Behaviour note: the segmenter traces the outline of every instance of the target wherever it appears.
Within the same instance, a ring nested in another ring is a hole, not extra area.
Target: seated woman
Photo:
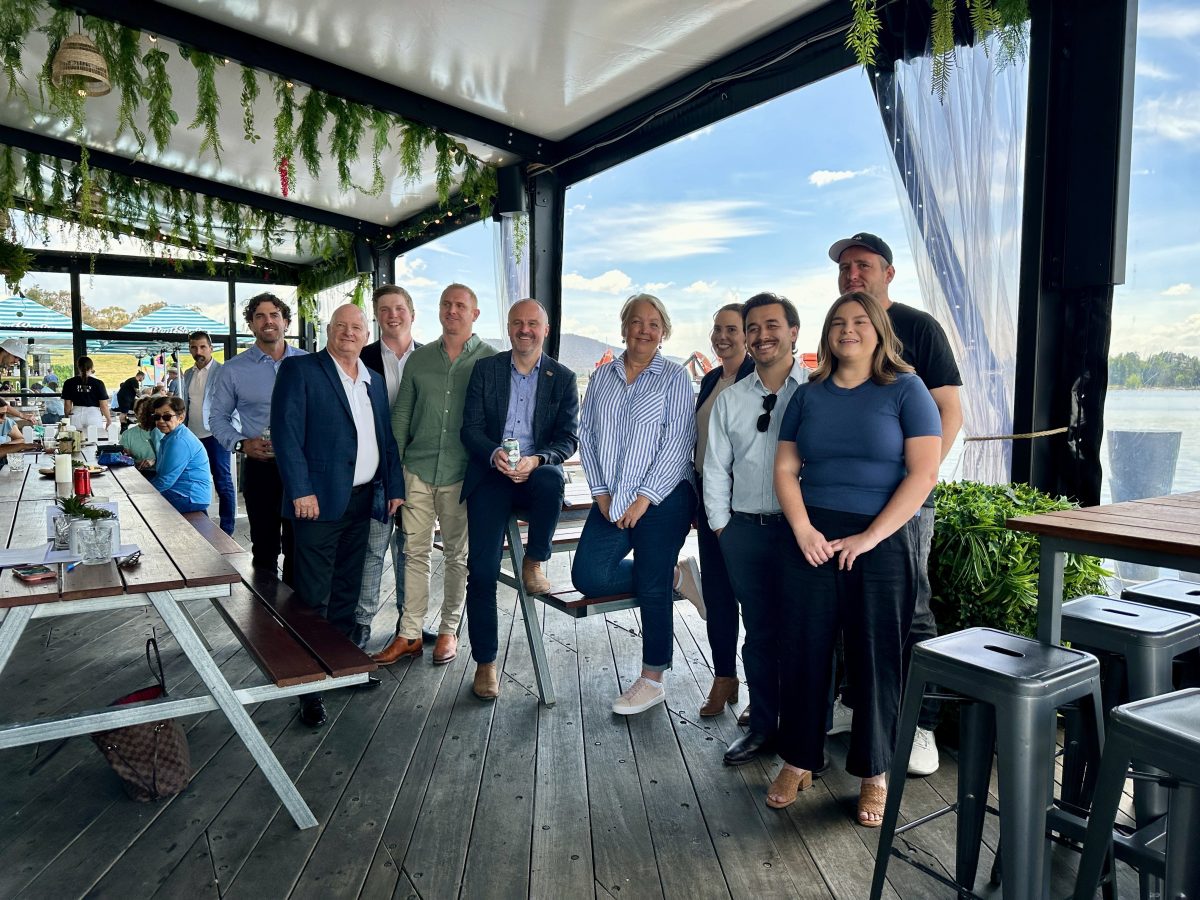
[[[130,426],[121,435],[119,441],[125,452],[135,460],[137,469],[148,472],[154,468],[163,433],[150,421],[151,403],[150,398],[141,398],[134,404],[134,415],[137,423]]]
[[[777,809],[790,805],[812,771],[822,766],[831,666],[837,632],[841,628],[854,717],[845,771],[861,778],[857,823],[866,827],[880,826],[886,793],[885,777],[895,745],[903,678],[903,645],[913,617],[917,586],[917,513],[937,481],[941,426],[937,407],[925,386],[904,361],[887,313],[868,293],[850,292],[838,298],[825,317],[816,371],[796,391],[781,422],[774,477],[778,499],[796,540],[780,548],[784,582],[793,585],[793,613],[782,618],[780,641],[793,650],[781,658],[780,687],[779,754],[785,763],[769,789],[766,804]]]
[[[156,474],[150,483],[180,512],[206,511],[211,499],[212,481],[207,452],[199,440],[183,425],[185,406],[181,397],[151,397],[152,411],[149,417],[162,435],[156,463]]]
[[[620,357],[598,368],[589,381],[580,418],[580,456],[594,500],[573,561],[572,578],[575,588],[590,597],[632,592],[639,598],[642,616],[643,646],[641,676],[613,704],[614,713],[631,716],[664,702],[663,673],[671,665],[673,642],[673,589],[682,583],[675,561],[691,526],[697,500],[692,482],[692,456],[696,438],[693,393],[690,378],[681,365],[665,360],[658,348],[671,332],[671,321],[659,298],[639,293],[625,302],[620,315],[622,338],[627,348]]]

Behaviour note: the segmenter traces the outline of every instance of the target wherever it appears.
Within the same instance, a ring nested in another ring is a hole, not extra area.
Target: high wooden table
[[[0,750],[23,745],[220,709],[301,829],[317,825],[314,816],[243,706],[314,690],[312,685],[281,687],[271,684],[234,691],[219,668],[181,601],[228,597],[241,576],[135,469],[114,469],[92,483],[98,498],[118,505],[122,543],[137,543],[142,553],[139,566],[122,571],[114,564],[79,566],[58,581],[25,584],[6,572],[0,575],[0,677],[30,619],[152,605],[198,674],[208,693],[200,696],[163,700],[73,713],[62,717],[0,725]],[[45,511],[55,497],[54,481],[40,476],[35,465],[23,474],[0,470],[0,540],[8,547],[46,545]],[[339,680],[337,686],[366,680],[366,674]]]
[[[1061,640],[1061,612],[1065,558],[1068,553],[1078,553],[1148,565],[1194,571],[1200,568],[1200,492],[1195,492],[1008,519],[1008,528],[1040,535],[1040,564],[1038,594],[1038,640],[1057,645]]]

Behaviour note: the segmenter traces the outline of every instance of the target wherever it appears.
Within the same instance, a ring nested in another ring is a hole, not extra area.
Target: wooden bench
[[[297,596],[291,589],[270,574],[253,569],[250,554],[242,551],[225,557],[243,577],[243,585],[236,586],[231,597],[212,601],[226,623],[266,676],[280,687],[302,684],[320,686],[321,682],[362,675],[376,670],[378,666],[370,657]]]

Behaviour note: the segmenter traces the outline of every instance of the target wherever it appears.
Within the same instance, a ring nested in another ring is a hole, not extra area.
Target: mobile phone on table
[[[13,567],[13,575],[25,583],[36,583],[55,579],[57,574],[54,570],[44,565],[29,565],[25,566],[17,566]]]

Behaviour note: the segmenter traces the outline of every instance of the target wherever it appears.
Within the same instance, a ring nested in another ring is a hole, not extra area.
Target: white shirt
[[[190,385],[188,389],[188,411],[187,426],[197,438],[205,438],[211,435],[210,431],[204,427],[204,397],[205,391],[213,365],[211,361],[204,368],[196,370],[190,381]]]
[[[353,379],[343,370],[340,363],[334,358],[335,364],[350,406],[357,435],[357,452],[352,485],[356,487],[371,482],[376,476],[380,460],[373,413],[368,390],[371,379],[369,367],[359,361],[357,367],[357,378]]]
[[[389,404],[389,408],[394,405],[405,366],[415,347],[415,341],[410,339],[409,346],[405,352],[399,356],[381,339],[380,345]]]

